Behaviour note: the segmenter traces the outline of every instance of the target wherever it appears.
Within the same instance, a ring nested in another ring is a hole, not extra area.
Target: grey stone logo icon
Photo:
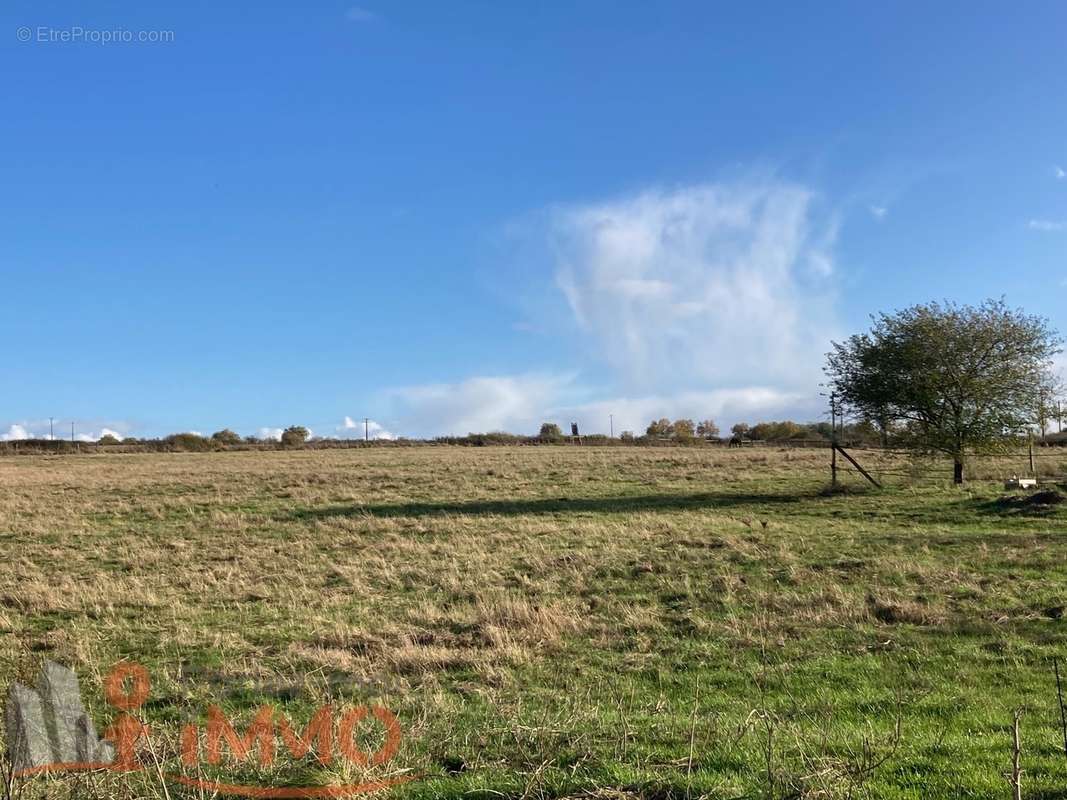
[[[54,662],[46,661],[41,668],[36,690],[15,682],[10,687],[5,719],[8,748],[16,773],[64,767],[71,768],[103,767],[111,764],[115,756],[113,745],[97,736],[96,730],[82,703],[79,683],[74,671]]]

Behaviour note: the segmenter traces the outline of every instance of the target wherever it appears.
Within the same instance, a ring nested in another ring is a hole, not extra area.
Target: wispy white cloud
[[[265,426],[259,428],[254,435],[259,439],[266,441],[281,441],[284,429],[280,427],[275,427]],[[308,439],[314,438],[315,434],[314,430],[305,426],[307,433]]]
[[[107,427],[103,427],[98,432],[90,431],[76,434],[76,440],[82,442],[95,442],[107,435],[110,435],[120,440],[124,438],[125,434]]]
[[[346,12],[345,16],[348,21],[356,23],[361,23],[370,22],[379,19],[379,15],[362,6],[352,6]]]
[[[1054,177],[1058,180],[1062,180],[1067,178],[1067,172],[1060,165],[1055,165],[1053,168],[1053,173]]]
[[[6,432],[0,435],[0,441],[17,441],[31,438],[29,432],[23,425],[17,424],[11,424]]]
[[[581,329],[587,334],[598,356],[617,370],[630,386],[660,389],[665,385],[796,385],[816,380],[834,325],[831,249],[836,226],[813,221],[813,192],[797,185],[774,181],[690,186],[667,191],[655,190],[600,203],[558,209],[552,218],[550,234],[557,258],[556,281]]]
[[[1062,380],[1067,381],[1067,352],[1060,353],[1054,360],[1053,370],[1058,373]]]
[[[357,421],[349,416],[345,416],[342,424],[335,428],[337,435],[342,438],[362,438],[366,437],[376,440],[394,440],[396,436],[377,422],[373,420]]]
[[[873,217],[878,220],[883,220],[886,216],[888,212],[887,207],[876,205],[869,206],[869,210]]]
[[[508,232],[522,241],[546,242],[554,262],[554,285],[565,297],[568,317],[555,323],[577,333],[578,350],[593,362],[588,371],[479,376],[453,382],[397,388],[386,395],[393,414],[411,435],[460,434],[498,430],[535,433],[543,421],[578,422],[585,431],[608,431],[608,414],[614,415],[616,430],[643,431],[652,417],[714,417],[720,424],[766,417],[819,418],[818,389],[824,355],[836,331],[834,247],[840,218],[819,212],[818,197],[804,186],[772,179],[654,189],[583,205],[556,206],[543,216],[513,223]],[[554,324],[551,314],[536,317],[538,329]]]
[[[10,441],[30,439],[48,440],[53,430],[55,439],[68,440],[71,433],[69,421],[55,420],[51,427],[48,419],[41,420],[21,420],[10,424],[6,433],[0,434],[0,441]],[[74,440],[81,442],[94,442],[109,434],[119,439],[124,438],[132,428],[129,424],[113,421],[107,424],[83,421],[76,424]]]
[[[1036,219],[1031,219],[1027,226],[1032,230],[1048,232],[1067,230],[1067,222],[1059,221]]]
[[[587,390],[578,384],[573,374],[533,374],[474,378],[456,383],[407,387],[393,391],[393,396],[411,429],[422,436],[498,431],[535,434],[543,421],[555,422],[565,429],[571,421],[578,422],[583,433],[609,432],[612,418],[616,434],[628,429],[641,434],[650,421],[664,416],[671,418],[715,419],[725,429],[737,421],[756,421],[775,418],[818,419],[822,416],[822,404],[816,392],[755,386],[729,389],[693,390],[575,401],[575,395],[588,394]],[[362,429],[362,422],[355,421],[356,428]]]
[[[396,405],[398,414],[404,421],[404,429],[422,436],[441,434],[463,435],[473,432],[506,431],[516,432],[536,431],[548,410],[558,403],[573,380],[573,375],[528,374],[512,376],[473,377],[456,383],[446,383],[398,388],[389,392],[389,400]]]

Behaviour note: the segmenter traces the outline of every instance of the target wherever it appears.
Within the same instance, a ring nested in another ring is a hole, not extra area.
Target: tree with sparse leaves
[[[874,317],[872,330],[833,344],[826,369],[829,385],[842,407],[859,417],[898,427],[900,441],[914,449],[945,453],[954,461],[954,483],[963,483],[966,454],[999,450],[1037,422],[1037,409],[1054,383],[1052,361],[1061,341],[1046,319],[1009,308],[1003,300],[988,301],[978,306],[929,303]]]
[[[688,441],[694,438],[696,426],[692,419],[677,419],[670,428],[674,439],[681,441]]]
[[[1063,398],[1066,387],[1063,379],[1058,375],[1054,375],[1040,394],[1036,411],[1036,423],[1043,441],[1051,432],[1052,423],[1056,423],[1058,432],[1062,432],[1063,424],[1065,418],[1064,413]]]
[[[718,438],[720,431],[717,425],[709,418],[698,423],[696,430],[698,436],[707,440]]]
[[[652,421],[645,432],[647,436],[653,438],[664,438],[672,435],[672,426],[670,422],[667,418],[662,418],[657,421]]]

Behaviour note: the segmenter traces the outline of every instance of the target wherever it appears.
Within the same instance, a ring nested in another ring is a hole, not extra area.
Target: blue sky
[[[819,417],[820,366],[830,341],[864,326],[870,313],[936,298],[970,302],[1001,295],[1067,331],[1067,6],[1061,3],[719,4],[699,2],[367,3],[4,3],[0,33],[5,112],[0,127],[0,266],[7,303],[0,320],[5,360],[0,432],[8,438],[46,432],[49,415],[93,438],[106,429],[143,436],[227,427],[249,434],[301,423],[322,435],[363,434],[345,422],[371,417],[378,435],[421,435],[491,429],[534,430],[541,419],[579,420],[587,431],[644,427],[652,416],[712,417],[719,421]]]

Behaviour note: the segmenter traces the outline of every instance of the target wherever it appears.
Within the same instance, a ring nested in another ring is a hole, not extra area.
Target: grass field
[[[399,797],[531,797],[535,796],[1009,798],[1012,711],[1021,707],[1025,798],[1067,798],[1067,770],[1051,658],[1067,655],[1067,506],[1003,502],[1000,484],[984,479],[960,489],[934,484],[828,495],[826,451],[542,447],[381,449],[289,452],[7,458],[0,461],[0,680],[30,677],[44,656],[76,668],[100,726],[110,717],[98,687],[111,663],[136,659],[152,672],[152,695],[142,712],[159,736],[160,759],[172,759],[179,726],[216,702],[244,721],[264,701],[303,721],[322,702],[383,704],[397,713],[405,733],[398,756],[366,775],[419,777],[390,794]],[[180,797],[144,775],[107,774],[33,779],[27,795]],[[329,784],[364,776],[355,766],[277,765],[272,782]],[[227,776],[257,780],[248,767],[228,767]]]

